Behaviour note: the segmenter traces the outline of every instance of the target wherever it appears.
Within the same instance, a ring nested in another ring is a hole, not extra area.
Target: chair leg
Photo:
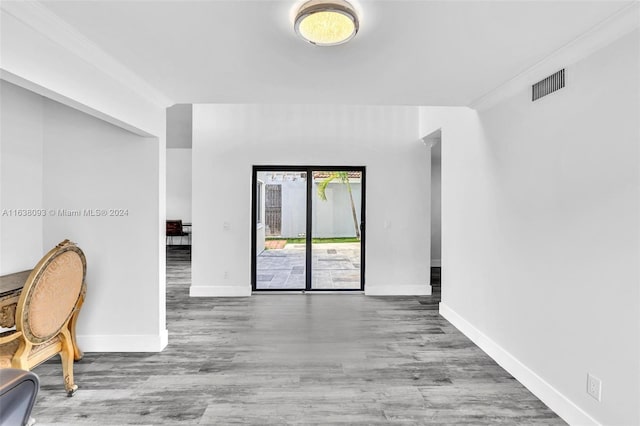
[[[79,313],[77,310],[73,315],[69,323],[69,327],[71,342],[73,348],[74,358],[75,361],[80,361],[84,357],[84,353],[79,347],[77,343],[76,333],[76,329],[77,319]]]
[[[69,325],[69,331],[74,352],[74,360],[78,361],[82,359],[84,355],[80,349],[77,343],[76,333],[76,329],[77,319],[84,301],[84,295],[87,288],[83,288],[83,290],[79,298],[74,312],[70,320]]]
[[[20,369],[28,371],[30,370],[28,361],[28,357],[30,353],[32,348],[32,344],[23,339],[22,340],[19,345],[18,349],[15,353],[12,359],[12,368]]]
[[[74,382],[73,366],[74,360],[74,350],[71,336],[67,328],[63,328],[61,333],[62,341],[62,348],[60,353],[62,364],[65,388],[68,397],[73,396],[78,387]]]

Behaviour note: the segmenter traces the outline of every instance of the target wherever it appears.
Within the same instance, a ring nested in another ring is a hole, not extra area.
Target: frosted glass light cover
[[[302,37],[311,43],[321,46],[330,46],[343,43],[354,37],[358,30],[358,20],[355,12],[347,2],[331,2],[323,3],[322,2],[309,2],[302,6],[296,18],[295,27],[296,32]]]

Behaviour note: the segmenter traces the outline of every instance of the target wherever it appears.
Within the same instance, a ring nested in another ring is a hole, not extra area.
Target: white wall
[[[640,358],[639,239],[640,235],[639,146],[639,34],[637,30],[587,58],[566,67],[567,87],[532,104],[529,87],[523,87],[519,93],[484,111],[424,108],[420,117],[423,133],[442,126],[442,245],[443,279],[441,313],[477,342],[560,415],[573,424],[640,425]],[[602,403],[586,394],[586,379],[588,371],[602,380]]]
[[[43,112],[42,97],[6,82],[0,80],[0,267],[0,276],[33,268],[43,255],[43,216],[25,216],[30,213],[42,214],[43,178],[43,126],[42,122]]]
[[[365,289],[367,294],[429,294],[429,245],[424,243],[429,239],[429,192],[421,189],[429,186],[430,169],[427,165],[427,148],[418,138],[418,109],[411,107],[380,107],[296,105],[195,105],[193,112],[193,219],[194,227],[191,294],[195,296],[237,296],[250,294],[251,236],[251,166],[264,164],[299,165],[346,165],[367,167],[367,224]],[[225,230],[223,224],[228,223],[231,229]]]
[[[159,331],[165,328],[161,317],[162,301],[158,290],[163,281],[160,276],[157,251],[158,237],[159,185],[158,176],[160,147],[157,139],[141,137],[52,101],[46,101],[44,119],[45,138],[44,149],[44,206],[51,210],[68,209],[82,212],[79,217],[46,216],[44,223],[44,246],[51,247],[66,238],[78,243],[87,256],[87,296],[78,325],[79,343],[86,351],[130,351],[161,350],[166,343],[166,334]],[[84,209],[107,210],[107,216],[89,216]],[[111,215],[110,209],[124,210],[122,215]]]
[[[193,126],[192,121],[192,104],[177,104],[167,108],[167,114],[166,112],[167,122],[167,148],[178,148],[187,149],[192,147],[192,130]]]
[[[106,325],[106,307],[93,299],[94,310],[84,309],[81,318],[100,314],[99,327],[90,319],[85,323],[93,326],[79,326],[85,351],[153,351],[161,349],[166,343],[165,306],[165,260],[164,237],[166,203],[165,186],[166,109],[172,102],[108,55],[38,2],[1,2],[0,78],[83,112],[75,123],[92,116],[99,118],[93,123],[110,123],[137,135],[154,138],[156,147],[150,158],[157,164],[151,169],[141,169],[135,172],[124,167],[121,175],[116,155],[124,165],[136,160],[149,161],[133,151],[128,159],[129,146],[121,147],[118,143],[98,148],[94,152],[70,153],[56,152],[47,145],[49,140],[56,140],[57,135],[46,128],[47,117],[39,119],[37,111],[22,111],[11,119],[11,123],[25,122],[33,126],[31,130],[43,129],[44,143],[41,154],[29,152],[28,162],[31,166],[39,161],[38,155],[42,155],[43,166],[39,167],[39,177],[44,180],[39,189],[29,181],[25,191],[35,200],[51,199],[49,178],[59,182],[66,177],[77,184],[67,187],[66,195],[56,191],[53,201],[79,203],[93,200],[102,195],[101,202],[115,201],[116,188],[122,192],[136,187],[143,194],[140,198],[154,204],[147,205],[123,242],[137,235],[146,237],[147,227],[155,228],[148,247],[154,260],[147,261],[147,253],[142,254],[142,260],[130,271],[131,277],[119,282],[111,269],[120,263],[127,265],[131,254],[113,250],[113,240],[94,240],[82,248],[105,244],[97,256],[92,256],[94,273],[107,272],[89,283],[89,293],[125,294],[133,289],[135,294],[140,286],[144,287],[145,308],[138,312],[126,303],[115,303],[124,313],[111,326]],[[41,235],[37,237],[37,223],[32,224],[34,232],[27,237],[41,241],[39,248],[40,254],[57,240],[57,226],[63,227],[67,224],[44,220]],[[94,132],[74,133],[73,126],[63,123],[48,123],[72,139],[59,145],[65,148],[81,144],[80,139],[91,140]],[[24,179],[21,172],[11,167],[2,171],[2,186]],[[7,257],[10,266],[2,265],[2,273],[34,266],[21,255],[22,265]],[[80,227],[88,234],[102,235],[98,229],[102,224],[96,222],[91,226]],[[47,156],[53,158],[57,156],[69,169],[56,169]],[[4,147],[1,151],[25,153],[26,147]],[[123,334],[121,323],[127,318],[134,325]],[[2,233],[3,245],[12,244],[13,237]],[[106,144],[106,133],[97,132],[96,140]],[[105,164],[101,164],[97,154],[105,155]],[[89,173],[78,178],[76,169]],[[77,232],[70,225],[63,233]],[[152,184],[148,186],[147,173],[152,174]],[[144,284],[131,279],[144,277]],[[143,175],[140,185],[134,180]],[[46,102],[43,107],[43,115],[47,114]],[[98,189],[110,188],[102,194]],[[89,187],[88,182],[96,183],[95,187]],[[75,193],[79,184],[82,193]],[[106,164],[114,167],[107,171]]]
[[[33,268],[45,252],[65,238],[77,242],[87,256],[87,298],[78,324],[79,342],[84,351],[157,351],[166,345],[164,267],[158,252],[160,242],[164,243],[160,225],[164,226],[164,201],[161,197],[161,143],[155,138],[144,138],[5,82],[0,82],[2,93],[2,209],[27,208],[45,209],[46,217],[38,219],[2,217],[1,254],[2,274]],[[84,209],[127,209],[126,216],[93,217],[86,214]],[[79,216],[61,217],[59,210],[79,210]]]
[[[322,200],[317,196],[318,182],[314,182],[312,189],[312,238],[356,237],[356,234],[349,193],[345,185],[338,180],[334,180],[328,184],[325,190],[326,200]],[[274,180],[264,174],[267,184],[281,186],[281,231],[279,235],[284,238],[299,238],[306,234],[306,195],[307,189],[306,180],[286,181]],[[357,224],[360,224],[361,211],[361,186],[360,179],[350,181],[356,213]]]
[[[320,179],[312,186],[313,193],[312,198],[313,215],[312,222],[313,238],[320,238],[343,237],[356,237],[356,230],[351,205],[351,200],[346,185],[338,179],[333,181],[327,185],[325,192],[327,199],[322,201],[317,195],[317,190]],[[359,226],[361,219],[361,184],[358,178],[358,183],[354,180],[350,182],[354,204],[356,211],[356,221]],[[396,182],[400,186],[402,183]]]
[[[167,201],[166,214],[168,219],[182,219],[183,222],[190,223],[192,220],[191,208],[192,200],[192,149],[166,149],[166,158],[167,167],[166,172],[166,193]]]
[[[296,238],[300,237],[306,233],[306,196],[307,188],[306,180],[299,179],[295,181],[278,182],[281,186],[281,230],[280,235],[286,238]],[[264,183],[273,184],[268,178]]]

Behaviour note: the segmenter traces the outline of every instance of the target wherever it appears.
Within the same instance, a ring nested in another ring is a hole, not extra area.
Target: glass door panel
[[[306,290],[306,265],[307,189],[307,175],[305,171],[277,170],[262,171],[258,170],[256,174],[255,197],[256,218],[255,243],[256,252],[255,265],[255,290]]]
[[[311,263],[312,267],[311,290],[357,290],[362,288],[361,269],[361,239],[363,174],[362,170],[315,170],[310,173],[313,180],[311,185],[312,211],[312,220]]]

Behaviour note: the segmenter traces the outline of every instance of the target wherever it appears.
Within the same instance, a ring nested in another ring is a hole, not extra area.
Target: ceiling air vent
[[[532,87],[532,101],[535,101],[539,99],[564,87],[565,87],[565,70],[563,69],[555,73],[536,83]]]

